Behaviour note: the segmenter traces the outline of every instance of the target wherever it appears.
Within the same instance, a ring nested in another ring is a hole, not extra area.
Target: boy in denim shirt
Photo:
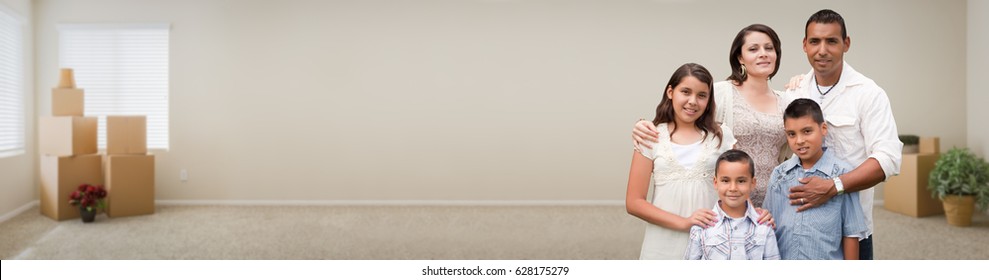
[[[822,147],[827,129],[820,106],[810,99],[796,99],[784,111],[784,128],[789,147],[796,154],[775,168],[770,177],[764,207],[772,213],[777,222],[776,234],[782,259],[858,259],[858,241],[865,235],[867,228],[857,193],[840,193],[819,207],[797,212],[796,208],[807,202],[798,200],[791,201],[788,197],[790,188],[801,184],[797,181],[802,177],[817,176],[827,179],[834,178],[852,170],[852,166],[836,158],[834,152]]]
[[[715,169],[714,187],[718,194],[719,200],[713,209],[717,216],[715,225],[705,229],[695,225],[691,227],[685,259],[692,260],[704,259],[709,260],[748,260],[771,259],[775,260],[780,258],[774,231],[767,225],[761,225],[757,223],[759,215],[749,200],[750,193],[757,183],[754,174],[755,169],[753,161],[749,155],[742,151],[733,149],[725,152],[717,158]]]

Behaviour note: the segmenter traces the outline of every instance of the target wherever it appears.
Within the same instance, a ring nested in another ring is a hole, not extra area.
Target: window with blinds
[[[25,72],[23,47],[24,41],[23,25],[24,19],[0,4],[0,157],[4,157],[22,154],[25,148],[24,83],[24,76]]]
[[[85,115],[99,117],[98,146],[102,149],[106,148],[105,115],[147,115],[147,141],[149,149],[168,149],[169,143],[168,97],[169,87],[169,24],[63,24],[58,26],[60,68],[73,68],[76,86],[85,90]]]

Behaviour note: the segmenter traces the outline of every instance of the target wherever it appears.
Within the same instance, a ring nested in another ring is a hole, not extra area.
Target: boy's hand
[[[641,145],[651,149],[653,147],[648,143],[654,143],[658,141],[658,131],[653,123],[645,120],[640,120],[635,124],[632,137],[633,137],[635,147]]]
[[[766,224],[770,226],[771,228],[776,229],[776,225],[773,217],[771,213],[763,208],[758,208],[758,207],[754,209],[760,214],[758,222],[760,224]]]
[[[831,198],[836,195],[837,191],[835,190],[834,181],[829,179],[825,179],[815,176],[802,178],[798,181],[804,185],[791,188],[789,197],[791,205],[800,205],[796,212],[804,211],[824,204]]]

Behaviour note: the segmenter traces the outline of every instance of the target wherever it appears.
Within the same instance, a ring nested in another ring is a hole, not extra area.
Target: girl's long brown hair
[[[686,63],[678,68],[671,77],[667,85],[663,90],[662,99],[656,110],[656,116],[652,123],[657,126],[662,123],[674,122],[674,130],[670,132],[671,136],[679,127],[675,127],[675,114],[672,102],[666,93],[668,89],[675,89],[682,81],[686,76],[691,76],[708,85],[708,105],[702,114],[694,123],[697,128],[706,133],[713,133],[718,139],[718,147],[720,147],[722,140],[722,132],[719,125],[716,124],[714,114],[716,107],[713,88],[713,78],[709,71],[701,65],[694,63]]]

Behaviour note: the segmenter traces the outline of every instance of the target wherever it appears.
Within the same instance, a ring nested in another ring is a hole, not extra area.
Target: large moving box
[[[91,154],[97,153],[97,117],[91,117],[61,116],[56,117],[42,116],[39,121],[39,147],[41,155],[65,156]]]
[[[889,178],[884,185],[884,208],[890,211],[916,217],[930,216],[944,213],[942,202],[938,199],[932,197],[931,193],[927,188],[929,180],[929,175],[939,157],[939,138],[921,138],[920,143],[920,154],[903,154],[900,175]]]
[[[108,206],[107,213],[109,217],[120,217],[150,214],[154,213],[155,202],[154,173],[154,155],[107,155],[104,169],[108,196]]]
[[[924,137],[919,139],[918,147],[919,151],[918,154],[939,154],[940,152],[939,137]]]
[[[106,116],[107,145],[106,150],[108,155],[121,154],[129,154],[142,155],[147,154],[147,144],[146,137],[147,133],[146,126],[146,116]]]
[[[41,193],[40,198],[40,206],[42,214],[56,220],[65,220],[79,217],[79,207],[68,204],[70,194],[81,184],[102,185],[104,181],[101,162],[102,158],[97,154],[69,156],[58,156],[44,155],[40,156]]]
[[[81,117],[84,116],[84,93],[82,89],[68,88],[53,88],[51,97],[52,107],[52,116],[77,116]]]

